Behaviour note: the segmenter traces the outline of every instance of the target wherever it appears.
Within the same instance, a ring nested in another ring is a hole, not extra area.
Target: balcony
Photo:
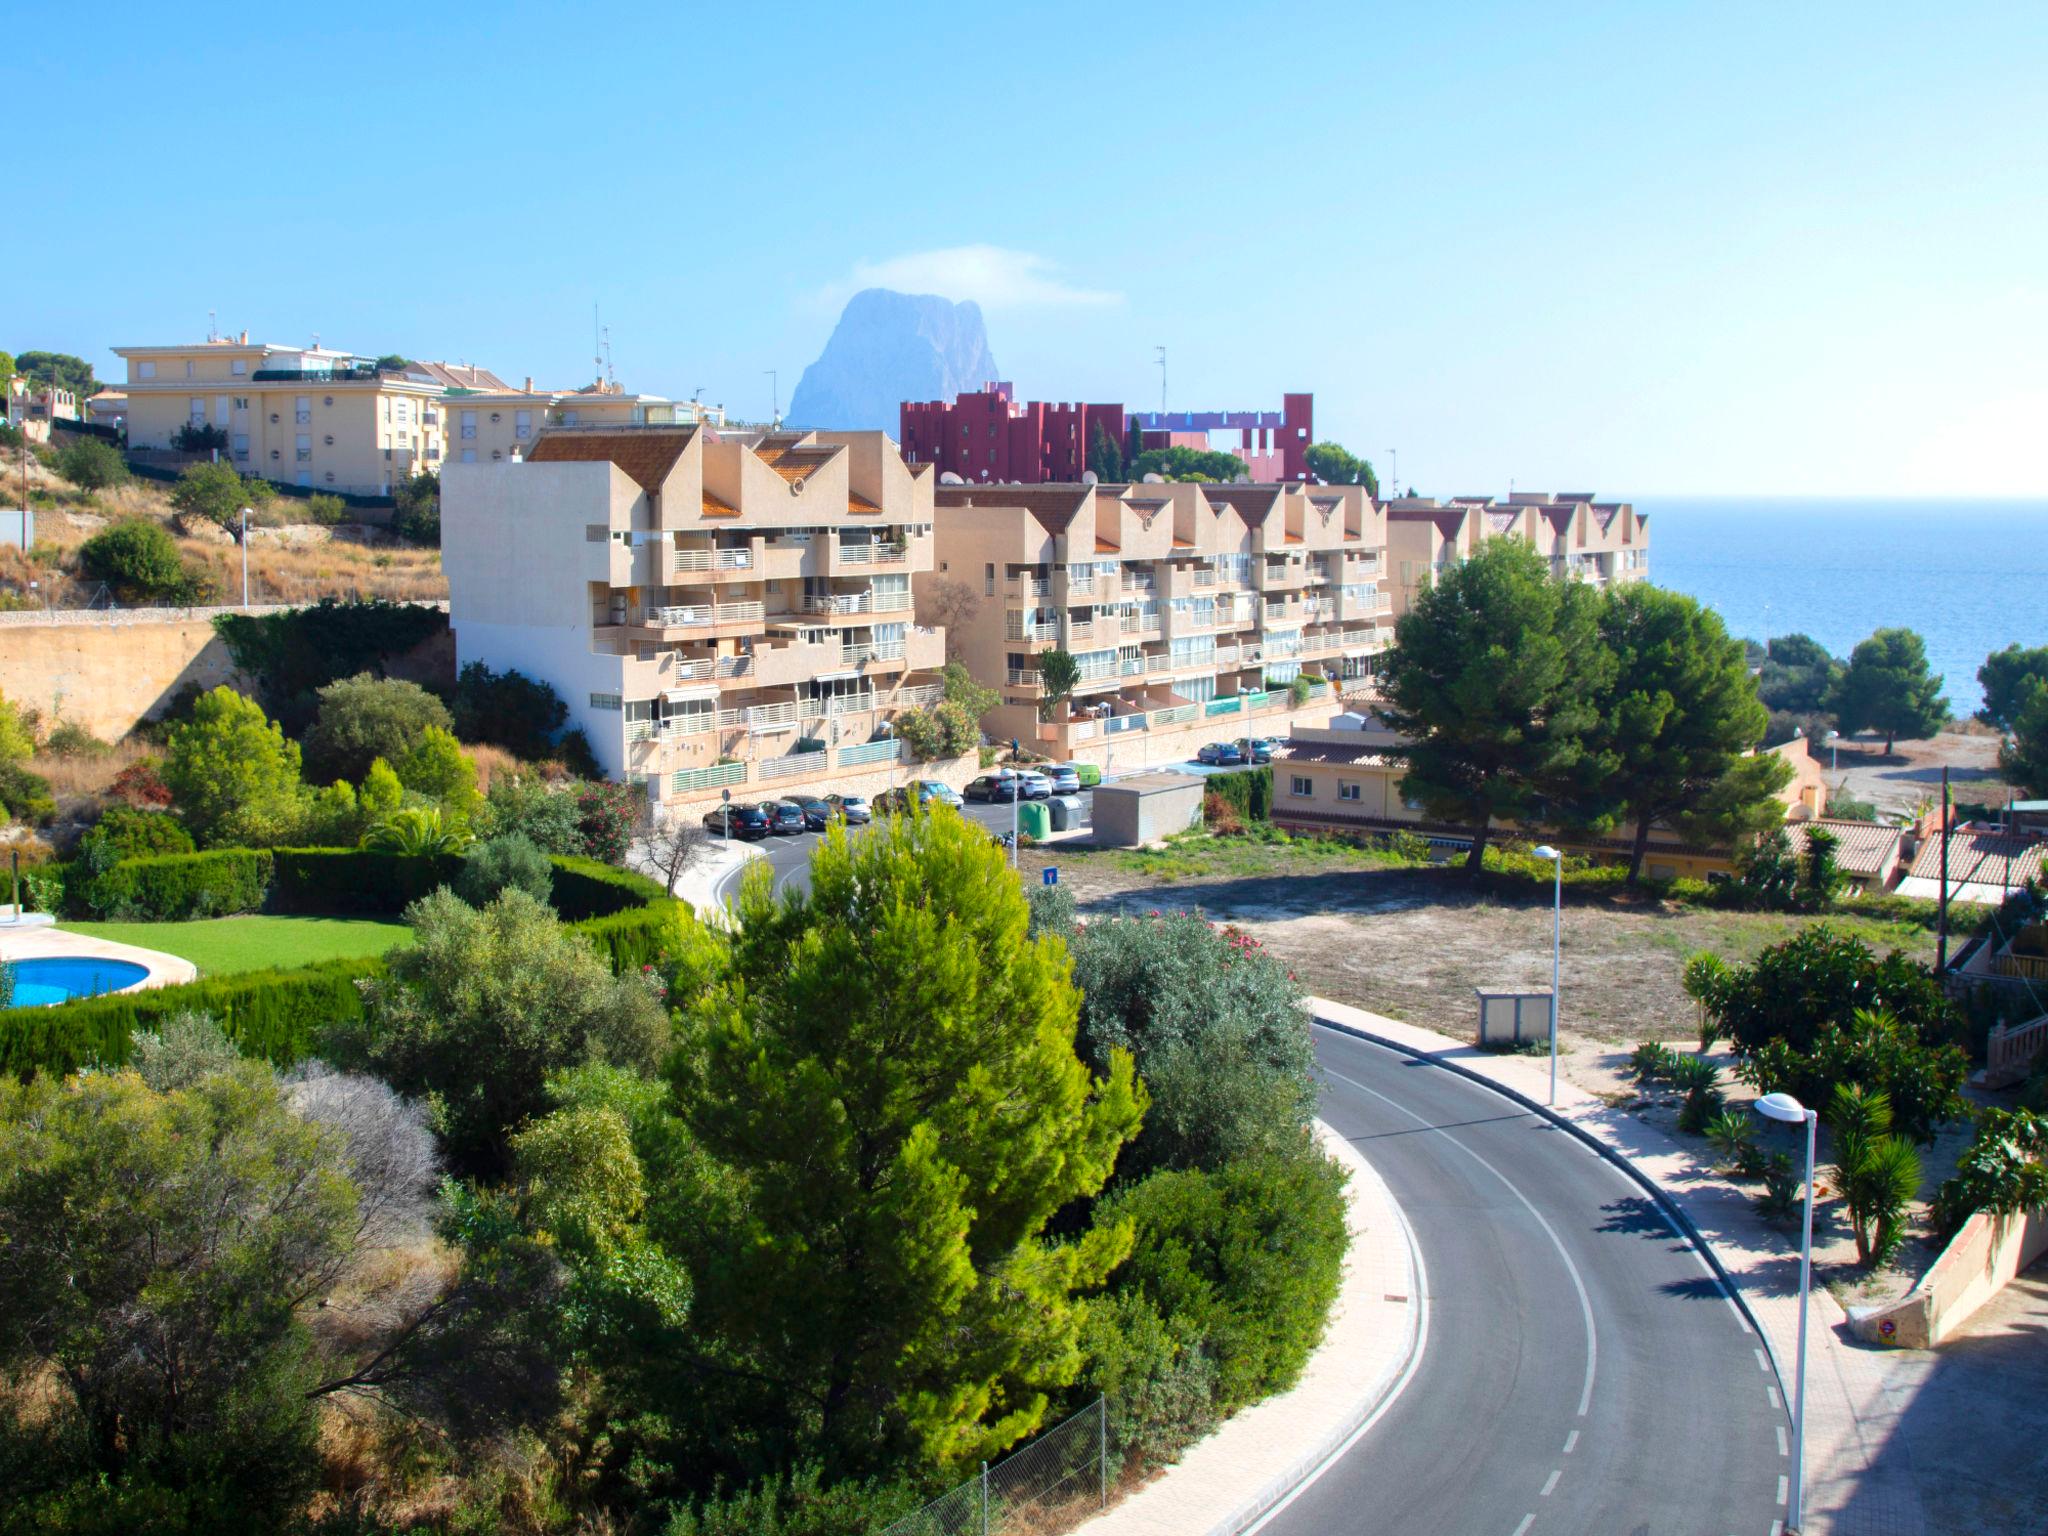
[[[829,539],[823,542],[826,550],[826,574],[838,574],[845,570],[870,568],[876,566],[904,566],[909,562],[909,546],[879,541],[854,543]]]
[[[1042,599],[1051,597],[1052,583],[1050,577],[1040,578],[1013,578],[1005,581],[1004,592],[1007,598],[1029,598]]]
[[[1074,642],[1091,641],[1096,637],[1097,624],[1094,620],[1078,622],[1070,622],[1066,627],[1067,639]]]
[[[712,548],[677,545],[672,553],[671,570],[675,572],[696,572],[750,570],[755,564],[754,551],[749,547]]]
[[[1149,613],[1120,615],[1118,623],[1118,633],[1125,635],[1136,635],[1159,634],[1161,627],[1160,615],[1155,611]]]
[[[903,640],[842,645],[840,655],[842,664],[856,666],[878,661],[899,661],[905,659],[906,647]]]
[[[1008,640],[1015,642],[1052,642],[1058,639],[1058,625],[1052,622],[1026,623],[1015,613],[1008,616],[1005,633]]]
[[[249,378],[258,382],[349,382],[374,381],[380,376],[374,364],[322,369],[257,369],[252,371]]]
[[[737,623],[759,623],[764,621],[764,605],[759,600],[717,604],[651,605],[644,609],[644,623],[650,627],[669,628],[703,627]]]
[[[907,612],[913,607],[913,600],[909,591],[893,592],[864,591],[856,593],[815,593],[804,596],[802,611],[807,614],[830,615]]]

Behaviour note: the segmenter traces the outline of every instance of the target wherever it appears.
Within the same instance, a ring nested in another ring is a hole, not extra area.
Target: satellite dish
[[[1093,486],[1099,483],[1099,476],[1092,470],[1082,472],[1081,483],[1086,486]]]
[[[938,482],[943,485],[960,485],[965,483],[962,477],[957,473],[948,471],[941,474]]]
[[[1142,484],[1162,484],[1166,483],[1163,477],[1156,473],[1147,473],[1143,478]]]

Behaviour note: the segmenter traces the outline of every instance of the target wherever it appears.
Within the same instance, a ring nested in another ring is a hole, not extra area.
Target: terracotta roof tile
[[[738,516],[738,509],[708,489],[702,493],[702,513],[706,516]]]
[[[849,491],[849,512],[867,514],[878,513],[883,510],[880,505],[857,492]]]
[[[1900,828],[1881,824],[1825,818],[1813,821],[1787,824],[1788,843],[1794,855],[1803,857],[1807,848],[1809,831],[1819,828],[1829,832],[1837,838],[1837,863],[1846,874],[1869,879],[1889,874],[1896,865],[1902,833]]]
[[[1949,881],[1951,886],[1968,883],[1999,885],[2007,881],[2007,862],[2010,858],[2010,883],[2016,885],[2041,876],[2044,854],[2048,854],[2048,844],[2019,835],[2005,836],[1994,829],[1980,830],[1963,827],[1952,831],[1948,840]],[[1937,834],[1924,839],[1913,858],[1910,876],[1939,882],[1941,871],[1941,837]]]
[[[666,429],[638,429],[613,432],[581,430],[551,431],[544,428],[527,453],[528,462],[612,462],[647,492],[657,492],[698,430],[693,426]]]

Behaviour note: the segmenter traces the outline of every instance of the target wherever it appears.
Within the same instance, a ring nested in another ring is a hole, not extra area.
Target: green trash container
[[[1017,807],[1018,826],[1020,835],[1033,837],[1042,841],[1048,836],[1051,829],[1049,812],[1044,802],[1026,802]]]

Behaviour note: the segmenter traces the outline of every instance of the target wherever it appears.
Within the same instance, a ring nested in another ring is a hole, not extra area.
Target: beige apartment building
[[[1296,713],[1289,685],[1307,677],[1312,696],[1298,717],[1322,719],[1338,708],[1342,692],[1364,688],[1391,635],[1391,602],[1385,587],[1385,515],[1360,488],[1289,485],[941,485],[937,491],[937,569],[918,586],[919,612],[931,623],[940,617],[938,579],[965,585],[976,604],[972,616],[957,624],[952,648],[980,683],[1000,690],[1003,702],[983,723],[992,738],[1017,738],[1054,758],[1090,761],[1115,770],[1186,759],[1204,742],[1281,730]],[[1079,661],[1082,680],[1049,720],[1041,720],[1040,652],[1066,650]]]
[[[522,387],[452,385],[446,402],[448,455],[450,462],[473,463],[501,462],[526,451],[545,427],[725,426],[725,409],[692,401],[675,402],[657,395],[624,392],[611,383],[598,383],[575,390],[536,390],[530,377]]]
[[[1522,537],[1550,562],[1554,573],[1599,585],[1647,578],[1649,561],[1648,519],[1626,502],[1598,502],[1589,494],[1522,493],[1500,500],[1488,497],[1400,498],[1387,502],[1388,546],[1396,614],[1408,612],[1423,582],[1475,552],[1487,538]]]
[[[423,372],[378,371],[373,360],[329,349],[251,343],[243,336],[179,346],[114,347],[127,366],[125,417],[130,450],[171,450],[181,427],[216,427],[227,439],[220,456],[246,474],[314,490],[383,496],[415,472],[440,470],[444,452],[443,384]]]
[[[888,771],[902,760],[892,721],[899,711],[938,702],[944,637],[915,620],[911,582],[933,568],[933,471],[909,467],[882,432],[725,434],[692,426],[578,426],[545,427],[521,455],[449,464],[443,476],[443,553],[459,661],[517,670],[556,688],[609,776],[644,785],[654,804],[766,798]]]

